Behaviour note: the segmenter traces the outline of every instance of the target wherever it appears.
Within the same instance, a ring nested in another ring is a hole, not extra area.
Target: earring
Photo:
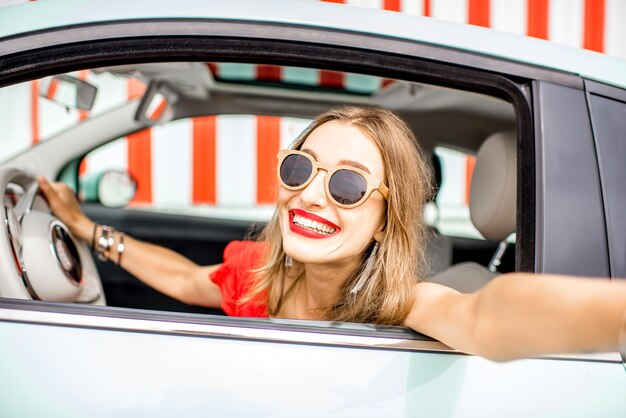
[[[375,265],[378,249],[378,241],[375,241],[374,245],[370,253],[353,286],[349,293],[353,295],[357,293],[365,284],[368,278],[370,277]]]
[[[284,267],[288,268],[292,267],[293,264],[293,260],[291,256],[286,255],[285,258],[284,263]]]

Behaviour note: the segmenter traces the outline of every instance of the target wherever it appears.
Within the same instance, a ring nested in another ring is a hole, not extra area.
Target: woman
[[[500,276],[474,294],[463,294],[444,286],[417,280],[419,263],[424,259],[422,207],[429,192],[429,172],[412,134],[403,121],[390,112],[375,108],[345,107],[322,114],[299,136],[291,150],[279,153],[279,187],[277,212],[263,232],[259,242],[235,241],[227,246],[222,265],[199,266],[170,250],[139,241],[93,223],[81,211],[71,190],[63,184],[50,184],[40,178],[40,185],[53,211],[70,229],[75,236],[92,244],[96,250],[154,288],[185,303],[223,308],[228,315],[334,320],[408,326],[460,350],[498,360],[504,360],[548,353],[594,350],[616,350],[626,336],[626,283],[517,273]]]

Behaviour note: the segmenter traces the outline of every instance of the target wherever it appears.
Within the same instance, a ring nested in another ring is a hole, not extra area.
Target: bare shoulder
[[[416,299],[414,308],[420,310],[426,310],[430,312],[437,307],[441,307],[442,302],[445,306],[447,300],[455,300],[462,294],[456,290],[441,284],[426,282],[421,282],[415,285],[415,293]]]

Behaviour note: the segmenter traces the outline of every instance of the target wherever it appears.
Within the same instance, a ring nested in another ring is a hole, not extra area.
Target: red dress
[[[228,316],[251,317],[267,317],[266,295],[262,295],[254,300],[244,303],[239,300],[246,294],[253,284],[254,274],[249,270],[259,267],[262,253],[266,247],[265,243],[249,241],[231,241],[225,248],[223,257],[224,261],[220,267],[209,275],[211,281],[220,287],[222,300],[221,307]]]

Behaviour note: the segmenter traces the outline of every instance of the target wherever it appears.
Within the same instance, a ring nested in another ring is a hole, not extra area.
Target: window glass
[[[126,170],[137,180],[137,192],[129,207],[219,218],[264,221],[268,220],[273,212],[276,200],[276,154],[279,149],[287,148],[311,121],[307,119],[284,117],[245,115],[222,115],[180,119],[129,136],[117,139],[90,152],[82,162],[79,179],[83,185],[106,170]]]
[[[590,100],[597,146],[599,153],[599,158],[605,203],[606,223],[607,224],[612,274],[615,277],[626,277],[626,218],[623,211],[626,206],[626,103],[592,94]]]
[[[460,151],[440,146],[435,148],[435,154],[438,158],[441,166],[441,183],[436,198],[436,210],[429,209],[430,213],[427,213],[427,217],[430,221],[443,235],[473,238],[483,238],[471,222],[469,208],[469,192],[475,161],[475,156]]]
[[[477,124],[500,123],[503,115],[515,120],[510,104],[489,97],[461,91],[368,75],[317,69],[260,64],[202,62],[180,63],[143,64],[105,68],[87,73],[89,82],[99,82],[98,101],[90,115],[142,96],[150,79],[168,79],[169,90],[176,95],[183,113],[196,115],[217,114],[213,116],[187,117],[157,124],[152,127],[112,141],[93,150],[80,162],[79,175],[82,185],[92,185],[105,170],[124,170],[137,180],[136,194],[129,206],[135,209],[227,219],[263,222],[271,217],[276,199],[275,163],[277,150],[288,146],[309,123],[311,117],[333,106],[354,103],[388,106],[395,102],[425,149],[434,149],[441,163],[443,180],[436,202],[427,207],[426,218],[444,235],[472,238],[482,238],[470,221],[468,204],[469,188],[474,161],[473,155],[461,151],[469,129],[459,133],[452,124],[442,125],[439,121],[457,117],[437,103],[450,101],[472,109],[482,109],[482,116],[472,115]],[[441,137],[454,138],[449,147],[437,146]],[[62,178],[72,184],[74,169],[64,171]],[[306,115],[302,118],[262,115],[265,110],[274,115]],[[92,201],[92,193],[82,189],[82,197]],[[415,99],[419,91],[419,106],[410,105]],[[80,121],[79,115],[74,118],[74,124]]]

